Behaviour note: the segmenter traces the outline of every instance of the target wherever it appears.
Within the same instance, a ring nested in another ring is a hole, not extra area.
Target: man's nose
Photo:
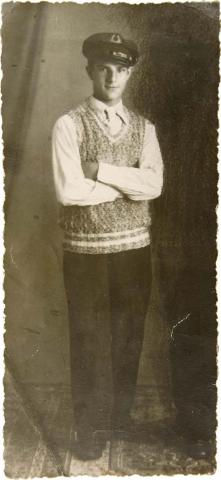
[[[107,72],[107,78],[108,82],[110,82],[114,83],[116,79],[116,72],[111,70]]]

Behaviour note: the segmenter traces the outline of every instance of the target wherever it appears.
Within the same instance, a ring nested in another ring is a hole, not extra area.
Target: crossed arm
[[[129,167],[121,167],[103,162],[98,164],[98,163],[81,162],[73,120],[67,114],[58,119],[53,130],[52,149],[53,169],[56,193],[58,201],[64,205],[90,205],[112,201],[125,195],[134,201],[154,199],[160,195],[163,183],[163,164],[159,145],[154,126],[146,121],[144,145],[139,165],[139,168]]]

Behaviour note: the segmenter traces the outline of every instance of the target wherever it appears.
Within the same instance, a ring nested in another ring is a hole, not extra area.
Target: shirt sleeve
[[[52,140],[52,160],[55,189],[58,202],[64,205],[75,205],[84,206],[114,201],[118,197],[123,195],[115,188],[104,183],[85,178],[81,165],[80,155],[78,146],[76,129],[73,121],[68,115],[64,115],[57,120],[53,129]]]
[[[132,200],[136,201],[143,200],[151,200],[160,196],[163,184],[163,163],[159,144],[154,125],[146,120],[145,124],[144,143],[141,156],[139,163],[139,168],[131,167],[121,167],[103,163],[99,163],[98,180],[103,183],[111,185],[120,190]]]

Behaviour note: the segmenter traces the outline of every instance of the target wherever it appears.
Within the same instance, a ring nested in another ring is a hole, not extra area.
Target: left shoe
[[[79,434],[77,438],[74,442],[72,448],[73,455],[78,459],[84,461],[90,461],[98,459],[101,457],[106,446],[106,442],[105,440],[100,438],[95,435],[83,435],[79,436]]]
[[[113,437],[118,439],[133,440],[138,440],[147,436],[148,433],[147,426],[138,424],[129,416],[131,415],[127,415],[120,419],[114,419],[112,423],[112,433]]]

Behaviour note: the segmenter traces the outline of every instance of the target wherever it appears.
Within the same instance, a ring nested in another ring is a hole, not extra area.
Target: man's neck
[[[97,100],[101,102],[107,106],[109,106],[109,107],[117,105],[122,102],[122,99],[121,98],[113,100],[104,100],[98,97],[94,94],[93,93],[93,97]]]

